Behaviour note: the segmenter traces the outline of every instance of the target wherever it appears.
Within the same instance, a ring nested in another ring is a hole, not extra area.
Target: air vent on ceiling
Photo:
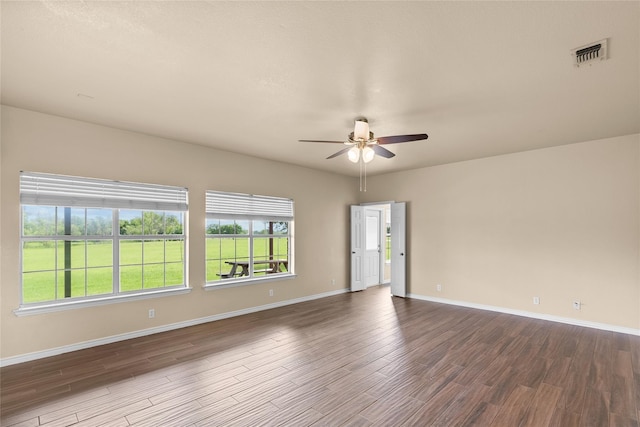
[[[607,38],[599,41],[583,46],[577,48],[572,51],[572,54],[575,58],[575,66],[579,67],[579,66],[587,64],[591,64],[597,61],[606,60],[607,58]]]

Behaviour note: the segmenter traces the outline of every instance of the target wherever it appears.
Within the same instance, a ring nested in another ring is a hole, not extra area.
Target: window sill
[[[296,277],[296,274],[290,273],[292,274],[272,275],[255,278],[243,279],[230,279],[222,281],[210,282],[207,283],[203,286],[205,290],[210,290],[243,286],[249,285],[253,285],[261,283],[292,279]]]
[[[158,297],[178,295],[188,293],[193,289],[190,287],[165,289],[149,292],[112,296],[96,299],[76,301],[50,303],[34,306],[24,306],[13,311],[16,316],[23,316],[48,313],[73,309],[105,305],[115,303],[154,298]]]

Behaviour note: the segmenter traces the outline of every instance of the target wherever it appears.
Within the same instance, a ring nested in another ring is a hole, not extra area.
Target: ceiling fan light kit
[[[391,158],[396,155],[380,145],[385,144],[390,144],[414,141],[427,139],[429,135],[423,134],[401,135],[375,138],[373,133],[369,129],[368,120],[364,117],[357,117],[355,120],[354,131],[349,134],[347,141],[303,140],[298,140],[301,142],[337,143],[349,146],[327,157],[327,159],[333,158],[345,153],[351,162],[360,164],[360,191],[366,191],[366,164],[370,162],[374,159],[376,154],[382,157]],[[363,184],[363,169],[364,171],[364,187]]]
[[[347,155],[349,160],[354,163],[358,163],[360,156],[360,152],[358,146],[354,146],[348,150]]]
[[[368,163],[372,161],[375,155],[375,151],[369,146],[365,146],[362,150],[362,159],[364,163]]]

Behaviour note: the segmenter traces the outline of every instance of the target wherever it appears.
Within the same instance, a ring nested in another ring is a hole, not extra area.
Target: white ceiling
[[[330,160],[324,159],[342,146],[302,143],[297,139],[345,140],[356,116],[366,115],[376,136],[427,132],[429,140],[388,146],[397,156],[392,159],[375,158],[367,172],[376,174],[640,132],[640,2],[215,2],[115,2],[1,1],[1,96],[4,104],[354,176],[359,170],[343,156]],[[573,67],[572,49],[607,37],[610,59],[589,66]]]

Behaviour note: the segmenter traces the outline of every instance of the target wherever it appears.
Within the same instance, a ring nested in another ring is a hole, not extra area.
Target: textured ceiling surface
[[[376,136],[428,132],[429,140],[389,146],[397,155],[394,159],[376,158],[367,168],[371,175],[640,132],[640,2],[208,2],[117,2],[1,1],[1,98],[3,104],[343,174],[356,175],[359,169],[344,157],[324,160],[341,146],[299,143],[299,139],[345,140],[356,116],[366,115]],[[607,38],[610,59],[581,67],[573,66],[572,49]]]

